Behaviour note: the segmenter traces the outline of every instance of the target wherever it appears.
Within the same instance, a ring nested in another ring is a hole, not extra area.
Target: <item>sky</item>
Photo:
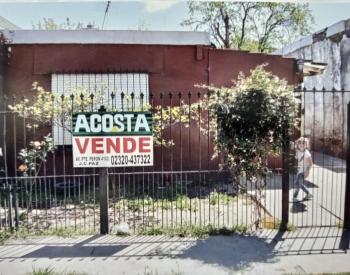
[[[15,0],[10,1],[0,0],[0,15],[6,18],[21,28],[26,29],[32,29],[34,25],[44,18],[53,18],[56,23],[63,23],[68,16],[72,22],[80,22],[84,24],[93,23],[98,27],[101,28],[106,5],[107,1],[87,1],[83,2],[63,1],[35,1],[27,2]],[[129,1],[112,1],[106,19],[104,29],[122,29],[126,30],[133,29],[143,26],[150,30],[190,30],[180,25],[181,21],[187,16],[187,8],[186,1],[181,0]],[[310,3],[310,8],[315,18],[315,22],[314,31],[317,31],[341,20],[350,18],[350,1],[335,1],[315,0]]]

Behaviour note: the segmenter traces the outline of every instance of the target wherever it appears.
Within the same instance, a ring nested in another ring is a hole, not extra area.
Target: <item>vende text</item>
[[[85,136],[83,137],[73,137],[73,149],[74,167],[100,167],[104,164],[104,167],[141,166],[149,166],[153,165],[153,136]]]

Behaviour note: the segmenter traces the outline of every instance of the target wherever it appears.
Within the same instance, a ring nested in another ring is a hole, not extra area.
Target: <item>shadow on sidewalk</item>
[[[128,246],[126,245],[111,245],[105,246],[107,245],[102,246],[98,245],[91,245],[85,246],[101,236],[97,235],[89,238],[72,246],[54,246],[48,245],[33,251],[27,254],[22,256],[22,258],[50,258],[71,257],[69,258],[78,257],[110,257],[114,254],[122,250]]]
[[[320,254],[348,253],[350,232],[334,227],[317,228],[304,228],[291,232],[280,232],[276,230],[263,230],[250,235],[216,236],[201,239],[159,236],[140,236],[118,237],[113,235],[72,238],[64,239],[56,237],[35,238],[31,240],[13,242],[0,247],[0,261],[35,261],[41,258],[70,261],[79,258],[79,262],[87,257],[90,261],[101,256],[103,260],[110,259],[140,260],[149,259],[189,259],[237,270],[248,268],[258,263],[274,263],[280,261],[281,257],[292,255],[302,255],[308,257],[307,255]]]
[[[253,264],[261,262],[266,263],[273,263],[279,261],[279,256],[298,255],[308,255],[323,254],[346,253],[349,248],[350,233],[337,228],[311,228],[299,229],[294,232],[281,232],[274,230],[263,231],[254,236],[232,236],[226,237],[222,236],[212,237],[197,241],[196,245],[192,246],[179,257],[184,258],[191,258],[211,264],[215,264],[235,270],[240,270],[243,268],[248,268]]]

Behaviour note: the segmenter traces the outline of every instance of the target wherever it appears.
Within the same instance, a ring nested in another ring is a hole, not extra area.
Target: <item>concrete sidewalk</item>
[[[8,275],[25,274],[39,268],[51,267],[58,271],[77,271],[92,274],[195,274],[298,274],[329,272],[350,272],[349,239],[342,231],[336,228],[315,228],[298,230],[294,232],[279,233],[275,231],[263,231],[251,236],[218,236],[201,239],[187,238],[171,238],[164,236],[136,236],[126,237],[104,236],[84,236],[72,238],[46,237],[40,237],[23,240],[12,240],[0,247],[0,274]]]

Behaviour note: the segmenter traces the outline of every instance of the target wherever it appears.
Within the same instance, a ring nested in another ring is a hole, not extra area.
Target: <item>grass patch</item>
[[[160,209],[166,210],[175,209],[190,210],[194,212],[198,211],[199,203],[199,198],[195,198],[191,199],[185,195],[178,195],[172,199],[165,198],[161,199],[154,199],[151,197],[147,196],[143,198],[121,199],[110,206],[114,208],[121,210],[122,209],[127,209],[131,211],[136,212],[143,211],[143,209],[153,210]]]
[[[137,232],[138,235],[145,235],[149,236],[156,235],[166,235],[172,237],[197,237],[199,238],[207,236],[224,235],[243,234],[247,232],[247,227],[244,225],[237,226],[228,228],[229,227],[224,227],[218,228],[212,225],[205,225],[201,226],[197,225],[181,225],[183,226],[168,227],[160,228],[162,227],[146,228],[140,228]]]
[[[30,275],[87,275],[89,274],[84,272],[70,271],[56,272],[53,268],[49,267],[45,267],[47,268],[43,268],[33,269],[33,271],[29,273],[26,274]]]
[[[199,207],[201,203],[201,199],[197,197],[195,198],[190,198],[186,195],[178,194],[172,198],[171,197],[154,199],[153,197],[147,196],[140,198],[124,198],[120,199],[112,204],[111,203],[111,207],[121,210],[122,209],[127,209],[134,212],[138,212],[144,209],[152,210],[156,211],[156,209],[168,210],[173,209],[189,210],[194,212],[198,211]],[[203,199],[207,200],[210,205],[227,205],[231,202],[237,201],[240,198],[237,196],[229,195],[223,192],[215,192],[210,193],[207,197],[203,197]],[[249,200],[246,200],[245,204],[250,204]]]
[[[58,228],[49,228],[48,230],[42,231],[28,231],[28,229],[24,227],[20,227],[16,232],[16,230],[11,233],[9,230],[4,230],[0,231],[0,244],[2,244],[7,240],[11,238],[25,239],[29,237],[38,236],[55,236],[67,238],[70,237],[84,235],[89,235],[96,234],[96,232],[91,230],[83,230],[75,229],[74,227]]]
[[[61,227],[63,228],[52,228],[46,231],[38,233],[40,234],[38,235],[52,235],[66,238],[76,236],[83,235],[87,235],[96,234],[96,232],[92,230],[82,230],[76,229],[73,227],[65,227],[67,228]]]

